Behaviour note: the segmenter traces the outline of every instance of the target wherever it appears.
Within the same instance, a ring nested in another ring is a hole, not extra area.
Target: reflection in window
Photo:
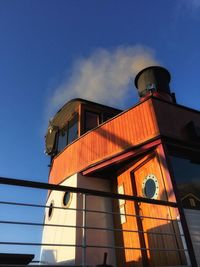
[[[54,203],[53,201],[52,201],[49,207],[48,214],[48,218],[51,219],[53,213]]]
[[[63,206],[68,207],[70,206],[72,198],[72,193],[68,192],[65,192],[63,198]]]
[[[63,129],[59,131],[58,142],[58,149],[57,147],[58,152],[62,151],[65,147],[67,143],[67,129]]]
[[[159,190],[159,184],[157,179],[155,175],[154,174],[150,174],[146,176],[142,184],[142,188],[143,194],[144,197],[153,199],[157,199]]]
[[[85,132],[86,132],[98,126],[99,124],[99,114],[97,113],[86,111],[85,114]]]
[[[78,115],[76,114],[66,125],[63,129],[59,131],[58,137],[58,141],[57,150],[59,152],[63,150],[67,145],[71,143],[78,138]]]
[[[103,115],[103,122],[104,122],[114,117],[116,115],[105,113]]]
[[[179,194],[182,200],[182,203],[185,208],[191,208],[200,209],[200,162],[193,160],[178,157],[172,156],[171,161],[175,178],[176,183],[178,188]],[[196,200],[195,201],[195,205],[190,201],[191,197]]]
[[[76,115],[70,122],[69,120],[68,127],[68,141],[67,143],[69,144],[74,141],[74,140],[78,138],[78,116]]]
[[[194,207],[196,206],[195,199],[193,198],[189,198],[190,204],[193,208]]]
[[[146,197],[149,198],[153,198],[156,190],[156,186],[154,180],[150,179],[146,181],[144,191]]]

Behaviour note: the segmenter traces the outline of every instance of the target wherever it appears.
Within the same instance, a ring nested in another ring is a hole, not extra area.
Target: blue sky
[[[2,152],[0,156],[1,165],[0,170],[0,175],[5,176],[47,181],[48,167],[47,169],[48,160],[44,153],[44,136],[49,119],[47,110],[57,89],[64,84],[67,89],[71,77],[79,79],[80,69],[74,70],[77,60],[90,60],[100,48],[110,53],[115,53],[120,46],[126,51],[127,47],[134,49],[138,45],[146,50],[151,49],[150,56],[170,71],[172,75],[171,89],[176,92],[178,102],[185,105],[198,109],[199,104],[200,34],[200,1],[185,0],[177,1],[172,0],[164,1],[77,1],[62,1],[44,0],[40,1],[26,0],[0,0],[0,85],[1,91],[0,120],[2,125],[0,143]],[[122,96],[126,101],[119,99],[109,103],[115,106],[127,107],[136,102],[137,98],[134,86]],[[53,111],[58,109],[60,105],[56,105]],[[102,95],[107,92],[102,88]],[[109,95],[99,100],[108,99]],[[108,85],[104,80],[102,85]],[[93,67],[98,67],[97,62]],[[70,100],[64,98],[64,102]],[[129,95],[133,96],[133,100]]]
[[[124,1],[108,0],[83,0],[0,0],[0,89],[1,95],[0,116],[1,126],[0,145],[1,149],[0,160],[0,176],[11,177],[47,182],[49,158],[44,155],[44,137],[50,116],[65,102],[72,97],[87,97],[105,104],[123,108],[129,107],[138,101],[136,90],[131,83],[139,67],[135,62],[159,63],[171,72],[172,77],[171,88],[176,94],[178,103],[194,108],[199,110],[200,60],[200,0],[170,0],[162,1],[128,0]]]

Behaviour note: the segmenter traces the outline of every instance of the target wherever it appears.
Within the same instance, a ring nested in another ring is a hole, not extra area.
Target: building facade
[[[118,194],[135,197],[135,201],[124,199],[114,199],[88,195],[86,201],[82,195],[69,192],[61,193],[55,191],[49,192],[45,217],[45,223],[68,226],[64,228],[58,227],[43,227],[43,243],[68,244],[68,246],[42,247],[41,260],[47,263],[62,263],[74,265],[81,265],[83,244],[83,228],[86,236],[84,247],[87,247],[85,255],[87,265],[94,266],[101,263],[103,254],[107,252],[109,265],[118,267],[127,266],[200,266],[200,226],[199,222],[200,216],[199,204],[200,190],[200,112],[176,103],[175,95],[169,89],[170,75],[168,71],[161,67],[150,67],[141,71],[136,77],[135,82],[140,98],[139,103],[127,110],[123,111],[81,99],[76,99],[69,102],[54,116],[49,125],[46,137],[46,150],[51,159],[49,178],[49,183],[100,191],[112,194]],[[99,212],[88,212],[84,222],[88,225],[83,227],[83,209]]]

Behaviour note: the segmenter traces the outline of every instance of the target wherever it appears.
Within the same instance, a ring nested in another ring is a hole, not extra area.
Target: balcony
[[[119,194],[115,194],[86,189],[21,180],[0,177],[1,190],[0,203],[1,217],[0,222],[1,226],[0,235],[0,266],[36,266],[40,265],[45,266],[91,266],[113,267],[124,266],[177,266],[176,259],[179,259],[179,266],[196,266],[193,250],[189,247],[190,241],[184,219],[157,213],[157,217],[142,216],[142,214],[128,213],[125,208],[123,213],[119,206],[123,203],[130,203],[136,207],[140,207],[141,203],[150,207],[153,205],[158,206],[168,207],[171,214],[177,214],[178,208],[176,203]],[[69,192],[76,196],[81,205],[77,205],[73,208],[65,206],[55,206],[45,205],[49,191],[55,191],[59,194]],[[66,219],[65,223],[56,223],[52,220],[46,221],[43,216],[48,216],[50,211],[55,213],[49,216],[54,216],[58,210],[61,217],[63,213],[76,217],[76,223],[73,225]],[[98,210],[92,209],[91,203],[97,200],[100,204]],[[133,220],[137,223],[137,228],[130,227]],[[145,225],[154,225],[145,231]],[[75,238],[66,235],[63,233],[71,233]],[[105,205],[105,199],[109,204]],[[48,243],[44,240],[52,240]],[[124,222],[130,222],[126,225]]]

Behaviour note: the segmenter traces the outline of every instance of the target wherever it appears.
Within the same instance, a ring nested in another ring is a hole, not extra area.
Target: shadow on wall
[[[107,143],[107,141],[112,143],[112,144],[120,149],[124,149],[132,147],[133,145],[125,139],[115,134],[114,131],[112,132],[105,129],[101,126],[94,130],[94,132],[95,134],[101,136]],[[84,147],[80,150],[80,154],[79,156],[80,158],[84,158],[86,155],[86,151],[90,151],[91,154],[91,151],[94,157],[99,157],[99,154],[98,149],[95,148],[98,147],[97,139],[95,137],[93,144],[90,145],[90,146],[86,143],[88,142],[84,142]],[[102,143],[102,147],[103,145],[106,151],[108,144],[101,141]],[[89,131],[88,135],[92,134],[92,132],[90,133]]]
[[[127,148],[133,146],[132,143],[128,142],[126,139],[122,138],[121,137],[116,135],[116,133],[115,135],[113,130],[113,132],[106,130],[102,127],[99,127],[96,132],[96,133],[105,138],[105,140],[108,140],[122,148],[122,149]]]
[[[182,231],[180,228],[181,227],[177,220],[172,221],[167,223],[168,224],[163,224],[147,230],[146,237],[147,242],[149,248],[152,248],[148,253],[149,258],[152,266],[167,266],[182,265],[184,266],[188,264],[187,259],[187,252],[184,251],[186,248],[184,237],[180,235]],[[158,248],[157,251],[152,249],[154,248]]]
[[[186,249],[185,238],[180,236],[180,231],[178,222],[175,220],[170,223],[155,227],[148,230],[144,233],[143,237],[145,241],[145,248],[143,248],[143,254],[146,254],[146,257],[142,256],[143,257],[138,257],[138,253],[133,252],[138,250],[132,250],[130,249],[125,252],[127,253],[122,253],[123,251],[118,250],[117,254],[118,262],[118,267],[133,267],[131,266],[140,267],[144,267],[149,266],[147,267],[170,266],[185,266],[190,263],[187,251],[183,251]],[[121,238],[121,243],[123,242],[123,238]],[[126,243],[125,245],[127,248],[128,246]],[[119,245],[119,239],[118,241],[118,247]],[[141,232],[137,234],[142,234]],[[174,229],[172,233],[173,227]]]

